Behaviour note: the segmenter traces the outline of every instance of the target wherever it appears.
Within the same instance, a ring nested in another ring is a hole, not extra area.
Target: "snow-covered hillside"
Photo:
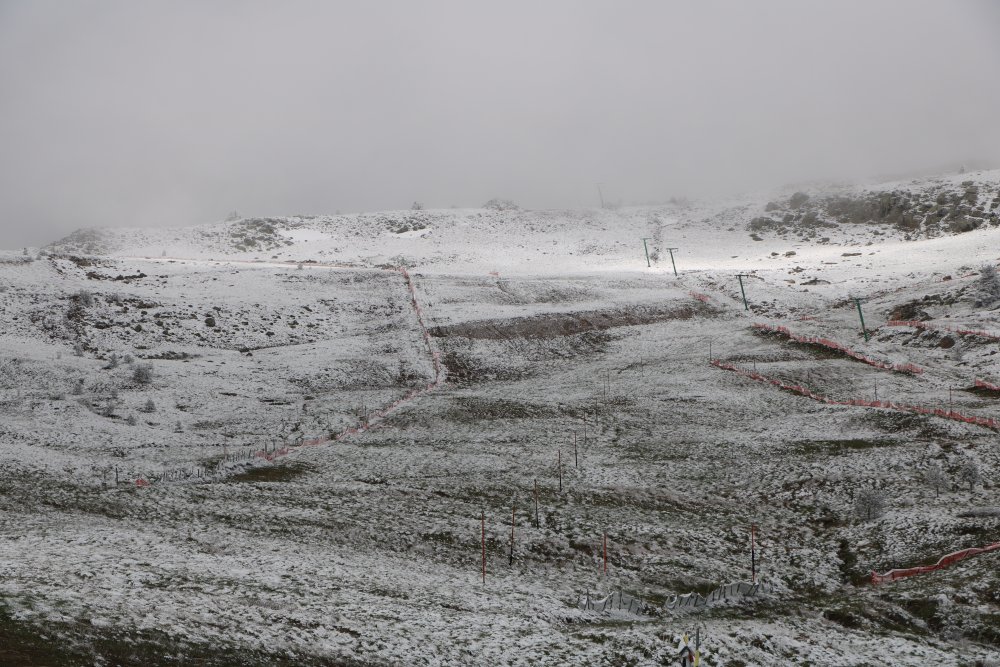
[[[995,429],[899,407],[937,408],[968,418],[1000,418],[999,283],[989,271],[1000,259],[1000,172],[977,172],[909,182],[780,192],[722,202],[588,211],[444,210],[242,220],[167,230],[81,231],[40,251],[0,256],[0,638],[0,663],[51,664],[470,664],[671,664],[681,634],[700,629],[704,665],[996,664],[1000,648],[1000,555],[979,555],[937,572],[873,588],[869,572],[935,562],[943,554],[1000,540],[1000,450]],[[762,596],[690,612],[667,609],[672,596],[751,579],[750,524],[755,525],[753,569],[772,588]],[[579,602],[616,591],[630,610],[594,611]],[[835,344],[797,343],[753,323]],[[777,387],[770,380],[830,398],[828,403]],[[843,405],[860,399],[886,406]]]

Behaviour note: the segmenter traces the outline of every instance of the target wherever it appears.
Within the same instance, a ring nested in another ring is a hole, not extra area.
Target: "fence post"
[[[510,546],[509,561],[509,565],[512,566],[513,562],[514,549],[515,531],[515,504],[512,500],[512,516],[511,531]]]
[[[559,487],[559,492],[562,493],[562,479],[561,456],[561,449],[557,451],[557,460]]]
[[[608,569],[607,560],[607,535],[605,530],[603,537],[603,572],[606,577]]]
[[[534,483],[534,493],[535,515],[535,527],[539,529],[539,521],[538,498],[538,491],[537,478],[535,478]]]

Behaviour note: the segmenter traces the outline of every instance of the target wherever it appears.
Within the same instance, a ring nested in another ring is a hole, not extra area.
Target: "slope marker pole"
[[[744,285],[743,280],[744,277],[749,277],[749,274],[736,274],[739,281],[742,296],[745,308],[748,312],[749,309],[745,293]]]
[[[861,305],[861,299],[856,297],[852,299],[855,302],[859,316],[860,321],[863,334],[866,342],[868,342],[870,338],[866,328],[863,316]]]
[[[674,251],[679,249],[675,247],[667,248],[670,254],[673,271],[676,278],[678,275],[674,258]]]

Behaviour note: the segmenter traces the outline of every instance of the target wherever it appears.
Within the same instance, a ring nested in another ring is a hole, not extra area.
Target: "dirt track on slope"
[[[697,316],[712,316],[718,312],[715,308],[702,304],[685,304],[671,307],[640,305],[611,309],[534,315],[520,318],[470,321],[452,325],[435,327],[428,330],[431,336],[442,338],[449,337],[499,340],[517,338],[551,338],[627,326],[643,325],[670,320],[685,320]]]

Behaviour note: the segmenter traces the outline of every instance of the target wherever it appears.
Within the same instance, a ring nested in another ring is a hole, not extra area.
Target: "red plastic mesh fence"
[[[974,336],[995,341],[1000,341],[1000,336],[985,331],[956,328],[919,321],[890,320],[884,325],[891,327],[911,327],[923,330],[935,330],[946,331],[960,335],[967,336]]]
[[[974,382],[975,388],[980,389],[985,389],[991,391],[1000,393],[1000,385],[993,384],[984,380],[976,378]]]
[[[936,563],[932,565],[890,570],[882,574],[871,571],[871,584],[877,585],[912,576],[928,573],[945,568],[956,562],[966,558],[1000,549],[1000,542],[986,546],[966,549],[945,555]]]
[[[814,392],[802,385],[796,384],[788,384],[778,379],[769,377],[759,373],[741,368],[716,359],[709,362],[714,366],[721,369],[731,371],[754,380],[770,384],[784,390],[830,405],[865,407],[884,409],[934,416],[992,429],[1000,432],[1000,422],[994,419],[961,413],[956,411],[910,405],[895,402],[859,399],[836,400]]]
[[[792,332],[786,326],[777,326],[761,323],[752,323],[752,328],[761,331],[778,334],[796,342],[819,346],[837,351],[849,357],[881,369],[910,374],[922,374],[923,369],[911,363],[895,364],[885,362],[869,357],[838,342],[825,338],[799,335]]]

